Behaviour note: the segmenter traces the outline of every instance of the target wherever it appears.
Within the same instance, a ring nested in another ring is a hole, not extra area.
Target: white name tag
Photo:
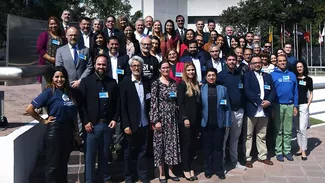
[[[117,74],[124,75],[124,70],[122,69],[118,69],[116,70]]]
[[[99,97],[100,99],[107,98],[108,98],[108,92],[99,92]]]
[[[299,85],[306,86],[306,81],[300,80],[299,83]]]
[[[227,101],[225,99],[221,99],[223,100],[220,100],[220,105],[227,105]]]

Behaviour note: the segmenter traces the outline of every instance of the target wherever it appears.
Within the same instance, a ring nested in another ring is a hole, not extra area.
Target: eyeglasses
[[[266,48],[271,48],[271,46],[263,46]]]
[[[146,45],[148,47],[152,45],[149,43],[141,43],[141,45],[145,47]]]
[[[184,20],[177,20],[177,22],[184,22]]]
[[[132,68],[141,68],[141,65],[131,65]]]

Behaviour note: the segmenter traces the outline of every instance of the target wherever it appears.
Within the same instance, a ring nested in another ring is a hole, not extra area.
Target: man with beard
[[[55,65],[58,66],[64,66],[67,71],[69,76],[69,80],[72,88],[78,88],[80,83],[81,79],[84,78],[89,75],[92,71],[93,67],[92,60],[89,53],[89,49],[86,47],[82,45],[78,46],[77,42],[79,35],[79,34],[78,30],[74,27],[70,27],[67,29],[66,36],[68,42],[69,43],[57,49],[56,56],[56,60]]]
[[[229,53],[226,58],[227,68],[222,71],[217,75],[219,75],[218,80],[221,84],[227,88],[228,95],[230,99],[231,110],[232,122],[230,129],[226,130],[225,134],[224,143],[224,153],[229,136],[229,146],[230,158],[231,162],[230,163],[230,167],[239,170],[246,170],[246,168],[239,163],[238,158],[238,146],[239,138],[241,133],[244,113],[244,105],[243,77],[240,72],[236,68],[237,57],[234,53]]]
[[[245,47],[252,49],[253,49],[253,43],[254,33],[252,32],[247,32],[246,35],[245,39],[246,39],[247,46]]]
[[[150,108],[150,83],[142,79],[142,70],[144,63],[143,59],[138,56],[133,56],[129,61],[130,69],[132,72],[132,76],[126,76],[124,80],[120,84],[121,110],[121,125],[127,139],[124,155],[124,168],[125,182],[130,183],[134,182],[134,176],[132,172],[136,172],[132,165],[132,159],[136,154],[137,167],[137,173],[142,182],[149,183],[148,176],[148,171],[146,159],[145,155],[147,147],[149,126],[149,115],[148,115]],[[134,151],[136,149],[139,151]]]
[[[195,35],[195,39],[197,42],[197,51],[199,56],[204,57],[201,59],[204,59],[204,62],[210,58],[210,56],[209,52],[203,49],[204,44],[203,37],[201,35],[197,35],[196,37]]]
[[[180,61],[183,62],[193,62],[194,66],[195,65],[197,76],[197,81],[201,83],[204,78],[206,69],[205,62],[205,58],[199,55],[198,52],[198,42],[194,40],[190,40],[189,42],[188,51],[189,49],[189,54],[180,58]]]
[[[120,54],[119,51],[119,41],[117,37],[115,36],[111,36],[108,40],[107,44],[108,50],[109,48],[107,71],[109,76],[115,79],[117,82],[118,83],[122,81],[125,75],[130,75],[130,72],[128,64],[129,57],[125,54]]]
[[[141,56],[144,61],[143,68],[143,75],[145,80],[149,80],[151,84],[158,76],[159,74],[159,63],[156,57],[151,55],[150,52],[152,45],[151,39],[148,37],[146,37],[141,40],[141,53],[140,58]]]
[[[119,116],[119,95],[118,86],[115,80],[107,75],[107,55],[99,55],[96,57],[95,68],[95,73],[83,79],[81,83],[80,88],[82,95],[82,111],[80,115],[86,132],[86,141],[85,166],[85,183],[91,183],[96,181],[96,170],[95,166],[98,153],[98,166],[97,175],[101,181],[106,183],[110,182],[109,166],[108,162],[110,153],[109,151],[112,140],[112,134]]]

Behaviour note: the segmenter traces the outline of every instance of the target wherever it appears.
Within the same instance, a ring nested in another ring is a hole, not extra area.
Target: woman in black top
[[[141,53],[139,41],[136,39],[134,33],[135,29],[134,28],[131,24],[127,24],[125,28],[124,29],[124,33],[122,37],[120,39],[120,47],[119,45],[120,54],[127,54],[129,57],[130,58],[135,55],[139,55]]]
[[[95,33],[94,38],[94,44],[95,45],[91,46],[90,52],[91,56],[93,59],[97,57],[95,56],[102,54],[106,54],[106,55],[108,54],[108,50],[106,42],[106,38],[103,32],[100,31],[100,32]]]
[[[179,129],[180,129],[181,151],[181,155],[183,166],[184,175],[187,180],[192,181],[197,180],[192,167],[192,162],[194,158],[195,154],[195,146],[197,138],[199,131],[200,122],[201,118],[201,105],[199,84],[197,80],[197,76],[194,64],[191,61],[185,64],[185,66],[182,75],[182,82],[178,84],[177,95],[178,102],[180,114]]]
[[[295,127],[297,131],[297,141],[300,148],[298,152],[296,154],[297,156],[301,155],[301,159],[304,161],[308,160],[307,159],[306,151],[307,149],[307,136],[306,132],[309,121],[309,107],[312,101],[313,97],[313,80],[308,75],[308,70],[307,65],[305,62],[299,61],[296,64],[296,73],[298,85],[299,105],[299,113],[298,118],[295,118]],[[309,97],[307,97],[308,91],[309,93]]]

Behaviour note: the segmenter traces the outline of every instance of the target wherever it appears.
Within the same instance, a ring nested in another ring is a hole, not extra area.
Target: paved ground
[[[257,162],[254,163],[254,168],[243,171],[237,171],[233,170],[227,173],[225,180],[221,181],[215,176],[210,179],[206,179],[202,173],[199,174],[199,182],[218,182],[241,183],[269,183],[273,182],[284,183],[288,182],[297,183],[304,183],[308,182],[313,183],[325,183],[325,143],[321,143],[325,140],[325,126],[312,128],[308,131],[309,141],[308,148],[310,152],[308,157],[308,161],[303,162],[299,157],[295,157],[295,161],[291,162],[286,161],[282,163],[278,162],[273,158],[274,166],[267,166]],[[35,85],[11,86],[10,87],[4,86],[0,86],[0,90],[5,90],[5,113],[10,123],[10,125],[8,129],[4,131],[0,131],[0,136],[6,135],[16,129],[20,125],[32,120],[30,116],[23,116],[26,107],[31,101],[35,97],[42,91],[40,85],[34,84]],[[199,173],[202,168],[202,161],[199,161],[197,167]],[[153,179],[152,182],[159,182],[159,179]],[[296,147],[295,142],[293,142],[294,150]],[[182,178],[181,182],[186,182],[186,180]]]

